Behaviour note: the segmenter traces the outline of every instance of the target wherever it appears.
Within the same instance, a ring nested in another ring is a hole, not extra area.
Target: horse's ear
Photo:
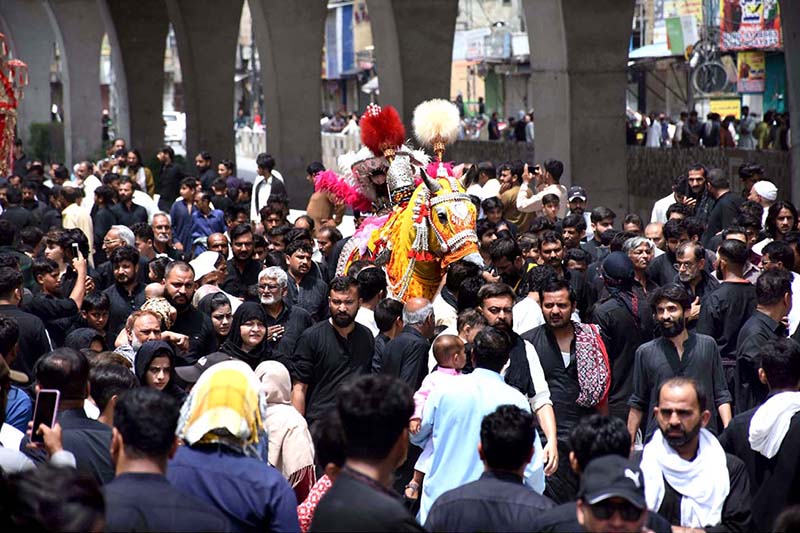
[[[423,182],[431,192],[435,193],[439,191],[442,187],[437,180],[430,178],[422,167],[419,168]]]

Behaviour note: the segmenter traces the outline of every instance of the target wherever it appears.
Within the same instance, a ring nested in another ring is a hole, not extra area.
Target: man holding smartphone
[[[562,162],[554,159],[548,159],[541,165],[537,165],[530,169],[528,164],[525,164],[522,176],[522,183],[516,201],[517,208],[520,212],[527,213],[534,212],[540,215],[543,208],[542,201],[547,194],[555,194],[559,199],[558,216],[559,220],[566,215],[567,199],[567,189],[560,182],[564,167]]]

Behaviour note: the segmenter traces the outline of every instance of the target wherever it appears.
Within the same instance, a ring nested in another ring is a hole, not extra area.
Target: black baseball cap
[[[199,358],[196,363],[192,365],[180,366],[176,367],[175,371],[179,378],[188,383],[196,383],[203,372],[212,366],[223,361],[232,360],[233,358],[222,352],[214,352],[206,356]]]
[[[638,465],[620,456],[614,455],[607,455],[592,460],[586,467],[581,476],[578,498],[590,505],[615,497],[621,498],[640,509],[646,509],[643,475]]]
[[[584,188],[580,186],[571,186],[568,191],[567,197],[568,201],[570,201],[576,198],[579,198],[586,202],[587,198],[587,194]]]

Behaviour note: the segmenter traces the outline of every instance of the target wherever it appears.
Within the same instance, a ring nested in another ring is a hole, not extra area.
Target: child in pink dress
[[[419,432],[425,403],[430,393],[435,389],[446,385],[459,376],[466,363],[466,358],[464,342],[456,335],[441,335],[434,340],[433,347],[433,353],[437,363],[437,369],[425,377],[418,391],[414,394],[415,410],[410,420],[409,427],[411,433],[415,434]],[[432,440],[428,440],[416,464],[413,479],[406,485],[405,496],[409,499],[417,499],[422,482],[429,468],[432,455]]]

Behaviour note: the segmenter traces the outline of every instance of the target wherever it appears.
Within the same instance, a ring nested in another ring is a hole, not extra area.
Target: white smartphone
[[[51,428],[54,426],[60,398],[60,391],[49,389],[42,389],[37,394],[33,417],[33,424],[31,438],[31,442],[43,443],[43,435],[37,433],[39,426],[44,424]]]

